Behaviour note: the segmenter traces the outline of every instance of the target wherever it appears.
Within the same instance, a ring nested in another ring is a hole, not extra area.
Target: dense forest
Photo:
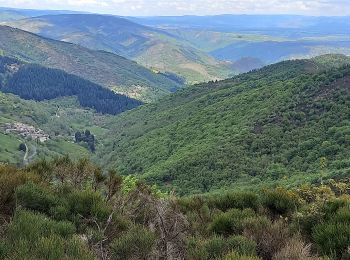
[[[290,185],[307,182],[316,182],[323,178],[339,178],[350,175],[349,153],[350,79],[349,57],[329,55],[309,60],[286,61],[273,65],[223,81],[202,84],[178,92],[154,104],[148,105],[122,115],[116,119],[110,133],[103,139],[105,148],[98,153],[102,162],[118,168],[122,174],[136,174],[152,183],[156,183],[165,189],[175,189],[179,194],[200,193],[218,190],[251,188],[278,183]]]
[[[95,109],[98,113],[117,114],[136,107],[142,104],[141,102],[123,95],[117,94],[110,90],[76,76],[68,74],[60,70],[53,69],[42,67],[38,65],[28,64],[24,64],[16,60],[4,57],[0,57],[0,70],[1,76],[0,87],[1,91],[15,94],[24,99],[32,99],[37,101],[48,100],[60,97],[69,96],[77,96],[80,104],[84,107]]]
[[[39,161],[24,168],[0,165],[0,259],[183,259],[272,260],[301,259],[306,260],[349,259],[350,229],[350,179],[336,181],[332,180],[316,185],[305,185],[290,189],[279,187],[259,190],[255,192],[232,192],[179,198],[171,194],[162,193],[155,187],[148,186],[133,177],[122,177],[112,170],[105,172],[87,160],[72,161],[67,156],[50,161]]]

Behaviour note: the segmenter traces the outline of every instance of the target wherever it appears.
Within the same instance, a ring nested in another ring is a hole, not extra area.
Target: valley
[[[350,260],[350,18],[346,16],[232,14],[215,15],[229,8],[224,2],[207,3],[213,11],[208,15],[194,1],[186,2],[186,12],[181,7],[181,2],[152,1],[154,10],[165,10],[156,16],[139,1],[135,4],[124,1],[72,1],[51,1],[48,7],[43,0],[41,6],[51,8],[66,6],[78,11],[28,9],[35,1],[24,4],[19,1],[13,6],[23,5],[23,9],[0,7],[0,259],[173,260]],[[109,9],[95,14],[100,6],[128,7],[134,15],[109,15]],[[174,11],[179,12],[184,16],[166,16]]]

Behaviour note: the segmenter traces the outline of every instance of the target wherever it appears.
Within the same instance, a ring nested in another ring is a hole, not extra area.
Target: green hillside
[[[41,158],[52,158],[67,154],[74,158],[90,157],[91,154],[85,145],[74,143],[74,135],[76,131],[89,130],[94,134],[97,141],[96,148],[98,151],[102,135],[107,131],[107,127],[112,116],[97,114],[92,110],[82,109],[77,100],[74,96],[39,102],[21,99],[11,94],[0,93],[0,139],[1,143],[0,154],[0,162],[7,162],[13,164],[23,164],[24,153],[19,151],[19,143],[26,143],[31,151],[35,146],[36,154],[32,160],[37,160]],[[28,139],[26,139],[15,133],[6,133],[4,127],[5,123],[17,123],[21,123],[41,129],[50,136],[50,140],[43,143],[41,143]]]
[[[185,39],[161,29],[155,29],[150,27],[137,24],[126,19],[113,16],[86,14],[81,14],[65,15],[51,15],[32,18],[6,23],[11,26],[35,33],[47,37],[58,40],[75,43],[89,48],[101,50],[109,51],[136,61],[145,66],[163,72],[170,72],[175,73],[184,77],[188,83],[193,83],[226,78],[235,72],[226,63],[218,61],[203,51],[199,50],[196,46]]]
[[[115,90],[123,94],[146,101],[154,100],[161,96],[169,93],[181,86],[179,84],[160,74],[155,73],[135,63],[124,58],[111,53],[99,51],[95,51],[76,45],[43,38],[31,33],[5,26],[0,26],[0,38],[5,40],[0,40],[0,55],[16,58],[27,62],[40,64],[47,67],[59,69],[86,79],[90,81]]]
[[[319,181],[322,175],[327,178],[348,174],[349,168],[349,81],[350,75],[349,58],[342,56],[325,56],[310,60],[287,61],[274,65],[221,82],[198,85],[165,98],[160,101],[121,115],[114,123],[111,132],[106,135],[104,141],[104,149],[98,153],[104,164],[117,167],[122,174],[136,174],[170,189],[174,189],[180,193],[200,193],[221,189],[234,188],[239,189],[276,183],[293,184],[306,182]]]
[[[38,65],[22,63],[18,60],[6,57],[0,57],[0,91],[15,94],[27,100],[31,99],[36,101],[51,100],[59,97],[76,96],[81,106],[93,109],[97,112],[107,114],[111,114],[115,115],[134,108],[142,104],[140,101],[130,98],[126,96],[114,93],[113,91],[79,77],[72,75],[60,70],[43,67]]]

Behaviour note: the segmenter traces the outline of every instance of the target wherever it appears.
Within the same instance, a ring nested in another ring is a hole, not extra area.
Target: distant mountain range
[[[195,29],[199,29],[212,31],[231,32],[265,32],[265,34],[271,34],[289,36],[316,36],[334,34],[346,34],[350,33],[350,17],[345,16],[333,17],[322,16],[324,17],[293,15],[234,15],[229,14],[225,15],[203,16],[171,16],[149,17],[127,17],[131,20],[144,25],[160,28],[172,28]]]
[[[26,62],[39,64],[43,66],[64,70],[65,72],[73,74],[114,90],[119,93],[123,94],[146,101],[154,100],[175,90],[182,85],[161,74],[149,70],[134,62],[117,55],[103,51],[96,51],[77,45],[44,38],[28,32],[5,26],[0,26],[0,55],[16,58]]]
[[[228,15],[206,16],[156,17],[120,17],[108,15],[86,14],[60,14],[54,13],[37,17],[30,16],[25,19],[16,19],[6,23],[7,25],[35,33],[45,37],[78,44],[92,49],[109,51],[135,61],[157,72],[179,76],[185,83],[189,84],[227,78],[239,73],[284,60],[300,58],[309,58],[330,53],[334,53],[350,55],[350,17],[314,17],[291,15]]]
[[[7,23],[7,25],[35,33],[45,37],[78,44],[92,49],[109,51],[125,57],[134,60],[147,67],[157,71],[175,73],[185,78],[187,83],[193,83],[211,80],[222,79],[234,74],[233,69],[227,63],[218,61],[207,53],[196,48],[190,43],[181,38],[166,31],[138,24],[130,21],[126,19],[114,16],[85,14],[63,14],[59,15],[48,15],[20,20]]]

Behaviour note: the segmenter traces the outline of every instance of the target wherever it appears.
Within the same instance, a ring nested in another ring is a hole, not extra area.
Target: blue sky
[[[145,16],[154,15],[187,15],[191,14],[200,15],[227,14],[290,14],[319,15],[350,15],[350,0],[0,0],[0,6],[19,8],[48,9],[65,9],[114,14],[121,15]]]

